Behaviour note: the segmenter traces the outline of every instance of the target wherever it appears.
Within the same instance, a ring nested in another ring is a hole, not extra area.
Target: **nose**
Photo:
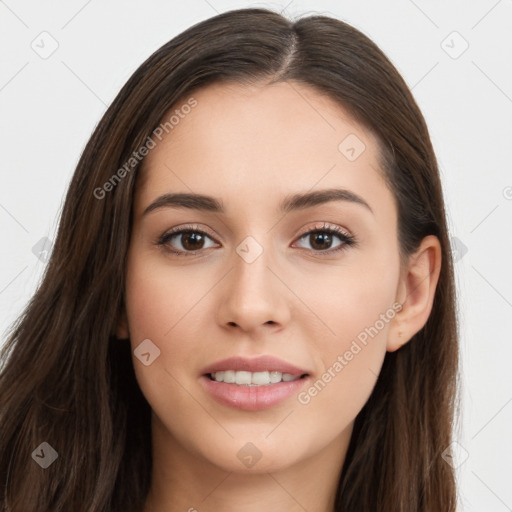
[[[219,325],[233,329],[239,329],[250,334],[265,328],[276,329],[285,325],[290,317],[290,309],[289,304],[290,296],[283,282],[283,277],[278,277],[280,272],[272,262],[270,256],[270,251],[265,247],[262,253],[254,261],[249,262],[235,252],[232,259],[233,267],[222,283],[217,314]]]

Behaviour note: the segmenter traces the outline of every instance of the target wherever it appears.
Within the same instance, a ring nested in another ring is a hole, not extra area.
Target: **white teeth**
[[[268,385],[270,382],[269,372],[268,371],[265,371],[261,372],[256,372],[252,373],[251,382],[251,384],[260,385]]]
[[[281,382],[290,382],[298,379],[301,377],[275,371],[265,371],[257,372],[239,371],[227,370],[211,373],[211,376],[215,381],[240,385],[259,386],[273,384]]]
[[[277,371],[271,371],[269,375],[270,383],[277,383],[281,381],[282,377],[282,373]]]
[[[236,379],[234,371],[225,371],[223,380],[226,383],[235,383],[235,379]]]
[[[246,384],[251,384],[251,372],[243,371],[237,371],[235,375],[235,383],[238,385]]]

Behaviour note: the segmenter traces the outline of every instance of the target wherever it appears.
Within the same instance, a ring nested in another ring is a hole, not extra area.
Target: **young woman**
[[[193,26],[156,51],[129,79],[95,130],[80,159],[66,199],[53,252],[40,287],[14,328],[3,350],[0,380],[0,475],[3,511],[242,511],[376,512],[448,512],[456,510],[454,471],[443,455],[450,445],[456,400],[458,351],[453,272],[438,166],[424,119],[400,74],[371,40],[344,22],[324,16],[308,16],[293,22],[267,9],[245,9],[226,12]]]

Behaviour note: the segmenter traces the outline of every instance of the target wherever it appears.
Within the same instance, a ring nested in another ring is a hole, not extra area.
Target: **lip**
[[[254,358],[234,357],[228,358],[217,362],[204,368],[201,372],[202,376],[219,371],[224,371],[228,370],[256,372],[268,370],[271,371],[277,371],[290,374],[294,376],[301,376],[305,374],[309,374],[308,370],[302,369],[276,357],[266,355]]]
[[[310,380],[309,372],[280,359],[270,356],[262,356],[255,358],[233,357],[219,361],[204,368],[200,377],[200,381],[206,392],[212,396],[218,403],[234,408],[249,411],[256,411],[270,408],[297,394]],[[257,372],[267,370],[290,374],[302,378],[292,381],[259,386],[252,386],[238,385],[211,380],[209,374],[227,370]]]

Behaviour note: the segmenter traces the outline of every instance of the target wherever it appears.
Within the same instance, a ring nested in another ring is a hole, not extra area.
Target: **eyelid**
[[[299,239],[311,232],[323,230],[332,230],[344,235],[349,239],[353,236],[349,231],[342,227],[334,224],[330,224],[322,220],[320,223],[306,229],[301,229],[293,237]],[[216,236],[207,228],[199,227],[199,224],[186,224],[174,227],[164,233],[161,237],[166,236],[174,233],[188,230],[200,232],[206,234],[216,241]]]
[[[322,222],[321,225],[317,225],[303,231],[299,235],[295,237],[297,241],[299,241],[315,232],[327,232],[336,237],[341,241],[340,245],[333,248],[318,251],[311,249],[303,248],[307,253],[316,255],[314,257],[327,257],[336,255],[351,246],[358,246],[358,241],[354,235],[353,235],[347,230],[338,225],[334,224],[331,225],[326,222]]]
[[[158,236],[155,242],[155,245],[159,246],[163,249],[178,256],[193,256],[206,249],[199,249],[196,251],[182,251],[182,250],[169,247],[168,240],[174,236],[181,234],[188,231],[200,233],[205,235],[212,239],[217,245],[218,243],[215,236],[211,234],[209,228],[200,228],[198,224],[187,224],[176,226],[166,231],[161,235]]]
[[[326,222],[325,221],[301,231],[294,236],[294,243],[315,232],[329,232],[339,238],[342,243],[338,246],[334,248],[318,251],[311,249],[302,249],[316,255],[323,256],[331,255],[346,248],[347,246],[356,245],[358,240],[346,229],[334,224],[330,224]],[[175,235],[188,231],[197,232],[205,235],[212,239],[215,243],[219,243],[214,235],[212,235],[209,229],[200,228],[198,224],[187,224],[174,227],[158,237],[156,244],[162,246],[167,244],[166,240]],[[184,251],[177,249],[169,249],[170,252],[179,255],[186,255],[193,256],[199,252],[206,250],[204,249],[199,249],[196,251]]]
[[[205,234],[211,238],[216,241],[216,238],[208,228],[201,227],[197,224],[187,224],[183,225],[180,225],[172,228],[165,232],[160,238],[166,237],[177,233],[181,233],[183,231],[190,231],[197,232]]]
[[[325,231],[333,231],[348,238],[353,238],[353,235],[346,229],[338,225],[329,223],[324,221],[320,222],[304,230],[301,229],[295,237],[297,238],[301,238],[305,235],[312,233],[311,232],[327,230]]]

